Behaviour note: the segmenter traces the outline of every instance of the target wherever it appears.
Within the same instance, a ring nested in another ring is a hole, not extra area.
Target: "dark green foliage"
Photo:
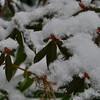
[[[65,95],[64,97],[64,94],[61,100],[70,100],[71,96],[72,95]]]
[[[44,48],[37,53],[34,59],[34,63],[36,63],[40,61],[42,59],[43,59],[46,54],[48,48],[47,47],[46,45]]]
[[[48,42],[50,38],[49,37],[45,39],[43,39],[44,42]]]
[[[19,65],[23,62],[24,62],[26,58],[26,54],[24,50],[24,46],[21,32],[16,29],[16,31],[15,31],[17,35],[16,34],[16,39],[19,44],[19,46],[16,56],[16,60],[15,58],[14,64]]]
[[[23,62],[25,61],[26,57],[26,53],[24,52],[24,48],[21,46],[19,46],[16,56],[16,58],[14,64],[19,65]]]
[[[47,49],[46,53],[47,52],[46,54],[46,59],[47,65],[48,67],[50,63],[54,62],[57,58],[57,47],[55,43],[55,41],[52,41],[48,44]],[[49,70],[49,67],[48,68]]]
[[[55,43],[55,41],[50,41],[52,42],[49,42],[47,46],[46,46],[41,50],[37,53],[34,59],[34,63],[36,63],[40,61],[40,60],[44,58],[45,54],[46,56],[47,68],[49,65],[49,64],[55,60],[56,60],[57,56],[57,47]],[[48,67],[48,69],[49,69],[49,68]]]
[[[43,19],[44,18],[51,19],[53,18],[54,14],[55,13],[48,13],[44,15],[42,19],[41,17],[40,19],[39,19],[35,21],[37,24],[31,25],[26,25],[25,28],[28,29],[33,29],[34,31],[38,31],[42,30],[43,26]]]
[[[2,65],[5,59],[5,53],[1,53],[0,58],[0,65]]]
[[[5,95],[8,95],[7,91],[0,89],[0,92]]]
[[[5,58],[5,73],[7,81],[10,81],[13,75],[13,70],[11,58],[9,54],[7,54]]]
[[[98,45],[96,46],[100,46],[100,35],[99,35],[95,38],[94,42]]]
[[[25,95],[27,98],[39,98],[40,96],[43,92],[42,90],[38,90],[34,91],[34,90],[30,92],[32,93]],[[56,97],[57,98],[61,98],[65,95],[62,93],[56,92],[54,93]]]
[[[17,29],[15,29],[16,39],[20,46],[24,47],[23,42],[22,33]]]
[[[9,100],[7,91],[6,91],[2,89],[0,89],[0,100]]]
[[[30,65],[25,63],[25,64],[26,69],[21,69],[19,66],[20,65],[26,60],[27,56],[25,52],[25,48],[24,44],[28,46],[29,48],[29,49],[33,50],[36,55],[34,58],[34,63],[36,63],[43,59],[45,56],[46,58],[47,68],[49,71],[49,65],[55,61],[56,59],[57,61],[57,47],[61,53],[59,54],[63,54],[63,55],[65,59],[61,59],[63,60],[67,60],[71,57],[73,56],[73,55],[68,48],[63,46],[63,41],[68,42],[66,41],[69,37],[70,39],[70,36],[61,36],[60,39],[57,39],[54,34],[57,34],[55,33],[49,33],[52,34],[42,41],[49,43],[47,45],[38,52],[36,53],[34,46],[34,44],[31,39],[32,38],[29,38],[30,44],[27,43],[27,35],[25,38],[26,33],[25,35],[24,30],[20,30],[22,27],[20,29],[20,25],[18,23],[17,19],[13,20],[10,21],[13,22],[14,20],[14,26],[12,27],[15,27],[7,38],[11,38],[18,42],[19,46],[15,54],[16,54],[15,57],[14,54],[15,50],[13,50],[7,53],[8,52],[2,53],[1,51],[0,60],[0,65],[5,64],[5,74],[8,82],[9,81],[10,81],[14,74],[14,73],[18,67],[20,69],[24,71],[25,71],[23,77],[24,75],[24,79],[20,81],[17,87],[16,88],[23,92],[28,88],[34,83],[37,82],[37,85],[39,81],[39,87],[41,85],[40,81],[41,82],[46,84],[41,84],[45,87],[41,88],[39,88],[40,90],[33,91],[31,95],[28,95],[25,97],[30,98],[40,98],[45,92],[44,99],[51,97],[48,95],[52,95],[51,91],[50,90],[50,94],[45,91],[48,86],[52,87],[52,82],[45,81],[45,79],[42,80],[42,79],[39,80],[40,77],[41,79],[41,75],[39,78],[39,76],[34,73],[30,73],[30,72],[26,70],[30,67]],[[80,78],[79,76],[73,76],[73,80],[68,83],[63,83],[66,84],[58,88],[60,89],[64,89],[65,90],[64,93],[57,93],[58,91],[55,93],[54,94],[56,98],[61,98],[61,100],[70,100],[73,94],[74,95],[79,95],[79,93],[84,92],[84,90],[89,88],[89,85],[85,83],[85,78],[87,78],[88,77],[84,77]],[[59,13],[59,11],[49,11],[49,8],[47,7],[48,9],[45,15],[42,15],[42,16],[35,20],[34,17],[31,21],[31,17],[29,20],[30,22],[24,25],[24,23],[21,24],[23,24],[23,29],[27,30],[40,31],[41,31],[44,26],[44,25],[48,24],[48,20],[45,24],[45,19],[50,20],[54,17],[56,19],[58,14],[60,16],[57,18],[63,18],[63,13]],[[86,9],[82,8],[79,6],[81,9],[80,11],[76,12],[69,17],[76,16],[81,13],[88,11],[93,11],[97,13],[100,13],[100,8],[96,8],[94,5],[93,8],[91,4],[90,4],[88,8],[86,5]],[[15,13],[13,6],[11,5],[12,1],[13,0],[8,0],[8,7],[7,9],[9,10],[11,18],[14,15]],[[4,95],[0,95],[0,100],[8,100],[8,94],[6,91],[2,90],[0,90],[0,93]],[[36,0],[22,0],[20,1],[25,2],[30,5],[31,5],[35,4]],[[46,4],[47,0],[38,0],[38,5],[36,6],[43,5],[43,6]],[[99,35],[95,38],[94,42],[99,46],[100,44],[100,35]],[[12,66],[11,55],[12,57],[13,55],[15,59],[14,63],[15,65],[19,65],[16,68],[13,68]],[[94,97],[90,99],[93,100],[100,100],[100,98],[96,97]],[[5,28],[3,27],[5,30],[10,29],[6,27]],[[75,0],[78,1],[77,4],[82,0]],[[35,75],[33,76],[35,77],[31,77],[31,74]],[[92,3],[96,0],[92,0],[91,3]],[[53,37],[53,39],[51,35],[55,36]],[[65,2],[64,5],[67,5]],[[15,16],[13,19],[16,18]],[[8,22],[7,26],[9,24]],[[28,18],[27,15],[26,17]],[[17,29],[16,27],[17,25]],[[39,38],[41,38],[40,36]],[[38,78],[36,77],[38,76]],[[31,63],[32,65],[32,62]]]
[[[65,59],[70,59],[68,58],[72,56],[72,55],[66,47],[63,47],[61,43],[60,44],[60,40],[57,44],[59,49],[61,52],[65,57]]]
[[[31,26],[29,25],[26,26],[27,29],[34,29],[34,31],[38,31],[42,30],[42,26],[43,28],[42,23],[39,23]]]
[[[7,37],[7,38],[11,37],[9,38],[15,39],[18,32],[19,34],[19,32],[15,27],[12,31]]]
[[[30,94],[24,95],[28,98],[39,98],[41,93],[44,91],[40,90],[35,90],[37,91],[32,91]]]
[[[100,97],[93,97],[95,98],[91,99],[92,100],[100,100]]]
[[[70,82],[66,85],[59,87],[59,89],[66,89],[67,90],[66,95],[69,95],[73,93],[76,94],[77,93],[84,92],[85,89],[87,89],[87,84],[86,86],[85,79],[83,78],[81,78],[77,76],[74,76],[72,81]]]
[[[95,8],[90,6],[88,9],[88,10],[93,11],[97,12],[95,13],[100,13],[100,8]]]

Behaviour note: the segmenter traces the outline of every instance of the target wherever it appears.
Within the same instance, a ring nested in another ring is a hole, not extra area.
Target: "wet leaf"
[[[7,54],[5,58],[5,73],[7,81],[10,81],[13,75],[13,70],[12,63],[10,55]]]

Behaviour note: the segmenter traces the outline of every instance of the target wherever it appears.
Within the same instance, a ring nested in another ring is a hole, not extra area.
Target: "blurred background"
[[[26,4],[30,6],[33,6],[37,3],[35,2],[39,0],[20,0],[21,2]]]

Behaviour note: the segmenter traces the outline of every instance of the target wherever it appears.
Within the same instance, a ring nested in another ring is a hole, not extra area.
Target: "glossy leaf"
[[[34,59],[34,63],[36,63],[40,61],[46,54],[48,48],[47,47],[46,45],[44,48],[37,53]]]
[[[4,61],[5,57],[5,53],[2,53],[0,56],[0,65],[2,65]]]
[[[10,81],[13,75],[13,70],[12,63],[10,55],[7,54],[5,58],[5,72],[7,81]]]
[[[57,56],[57,47],[55,41],[52,41],[48,44],[47,49],[46,56],[47,66],[49,66],[50,63],[55,61],[53,60],[56,60]],[[50,68],[48,68],[48,69],[49,69]]]
[[[25,90],[33,84],[34,80],[34,78],[30,78],[30,74],[29,73],[25,73],[25,78],[23,82],[20,82],[18,88],[20,91],[24,91]]]

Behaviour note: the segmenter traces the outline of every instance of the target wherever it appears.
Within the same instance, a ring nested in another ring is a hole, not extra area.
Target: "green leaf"
[[[6,91],[2,89],[0,89],[0,93],[5,94],[3,95],[8,95],[7,91]]]
[[[40,61],[46,54],[48,48],[47,47],[46,45],[44,48],[37,53],[34,59],[34,63],[36,63]]]
[[[16,39],[18,42],[20,46],[24,47],[23,42],[22,36],[20,31],[17,29],[15,30],[17,31],[15,31],[17,35],[16,34]]]
[[[30,78],[30,74],[29,73],[25,73],[25,77],[24,81],[19,83],[19,86],[17,87],[20,91],[24,91],[25,90],[33,84],[34,80],[34,78]]]
[[[100,46],[100,35],[99,35],[95,38],[94,42],[98,45],[96,46]]]
[[[77,76],[74,76],[72,81],[68,84],[59,88],[60,89],[66,89],[67,91],[66,95],[69,95],[73,93],[75,94],[81,92],[82,92],[87,88],[85,82],[84,78],[81,78]]]
[[[5,53],[2,53],[0,56],[0,67],[3,63],[5,58]]]
[[[2,89],[0,89],[0,100],[9,100],[8,97],[8,92]]]
[[[68,95],[64,96],[61,100],[70,100],[71,96],[72,95]]]
[[[17,52],[14,63],[15,65],[19,65],[18,66],[26,60],[26,54],[24,50],[23,39],[21,33],[17,28],[16,31],[16,35],[17,33],[16,38],[16,39],[19,44],[19,48],[18,48]],[[13,74],[15,74],[15,73],[17,69],[18,68],[13,68],[14,70]]]
[[[43,39],[44,42],[48,42],[50,38],[48,37],[45,39]]]
[[[57,92],[53,93],[55,94],[56,98],[62,98],[63,97],[63,93]]]
[[[51,41],[47,46],[47,50],[46,55],[47,66],[50,66],[48,65],[52,62],[55,62],[53,61],[57,59],[57,47],[55,41]],[[49,68],[48,67],[48,69],[49,69]]]
[[[21,46],[19,46],[16,56],[16,58],[14,62],[14,64],[19,66],[21,63],[25,61],[26,57],[26,53],[24,52],[24,48]]]
[[[40,98],[40,96],[43,92],[43,90],[38,90],[34,91],[35,90],[31,91],[31,93],[24,96],[27,98]]]
[[[13,53],[12,50],[9,54],[14,57],[15,57],[14,51]]]
[[[100,100],[100,96],[99,97],[95,97],[93,98],[92,96],[91,100]]]
[[[10,81],[13,75],[13,70],[12,63],[10,55],[7,54],[5,58],[5,72],[7,81]]]
[[[31,26],[29,25],[26,26],[27,29],[34,29],[34,31],[38,31],[42,30],[43,25],[42,24],[40,21],[39,23]]]
[[[7,38],[11,37],[9,38],[15,39],[16,37],[17,29],[15,27],[12,31],[7,37]]]
[[[70,59],[68,58],[72,56],[72,55],[67,48],[63,47],[61,46],[63,45],[57,44],[59,49],[61,52],[66,58],[66,59]]]

